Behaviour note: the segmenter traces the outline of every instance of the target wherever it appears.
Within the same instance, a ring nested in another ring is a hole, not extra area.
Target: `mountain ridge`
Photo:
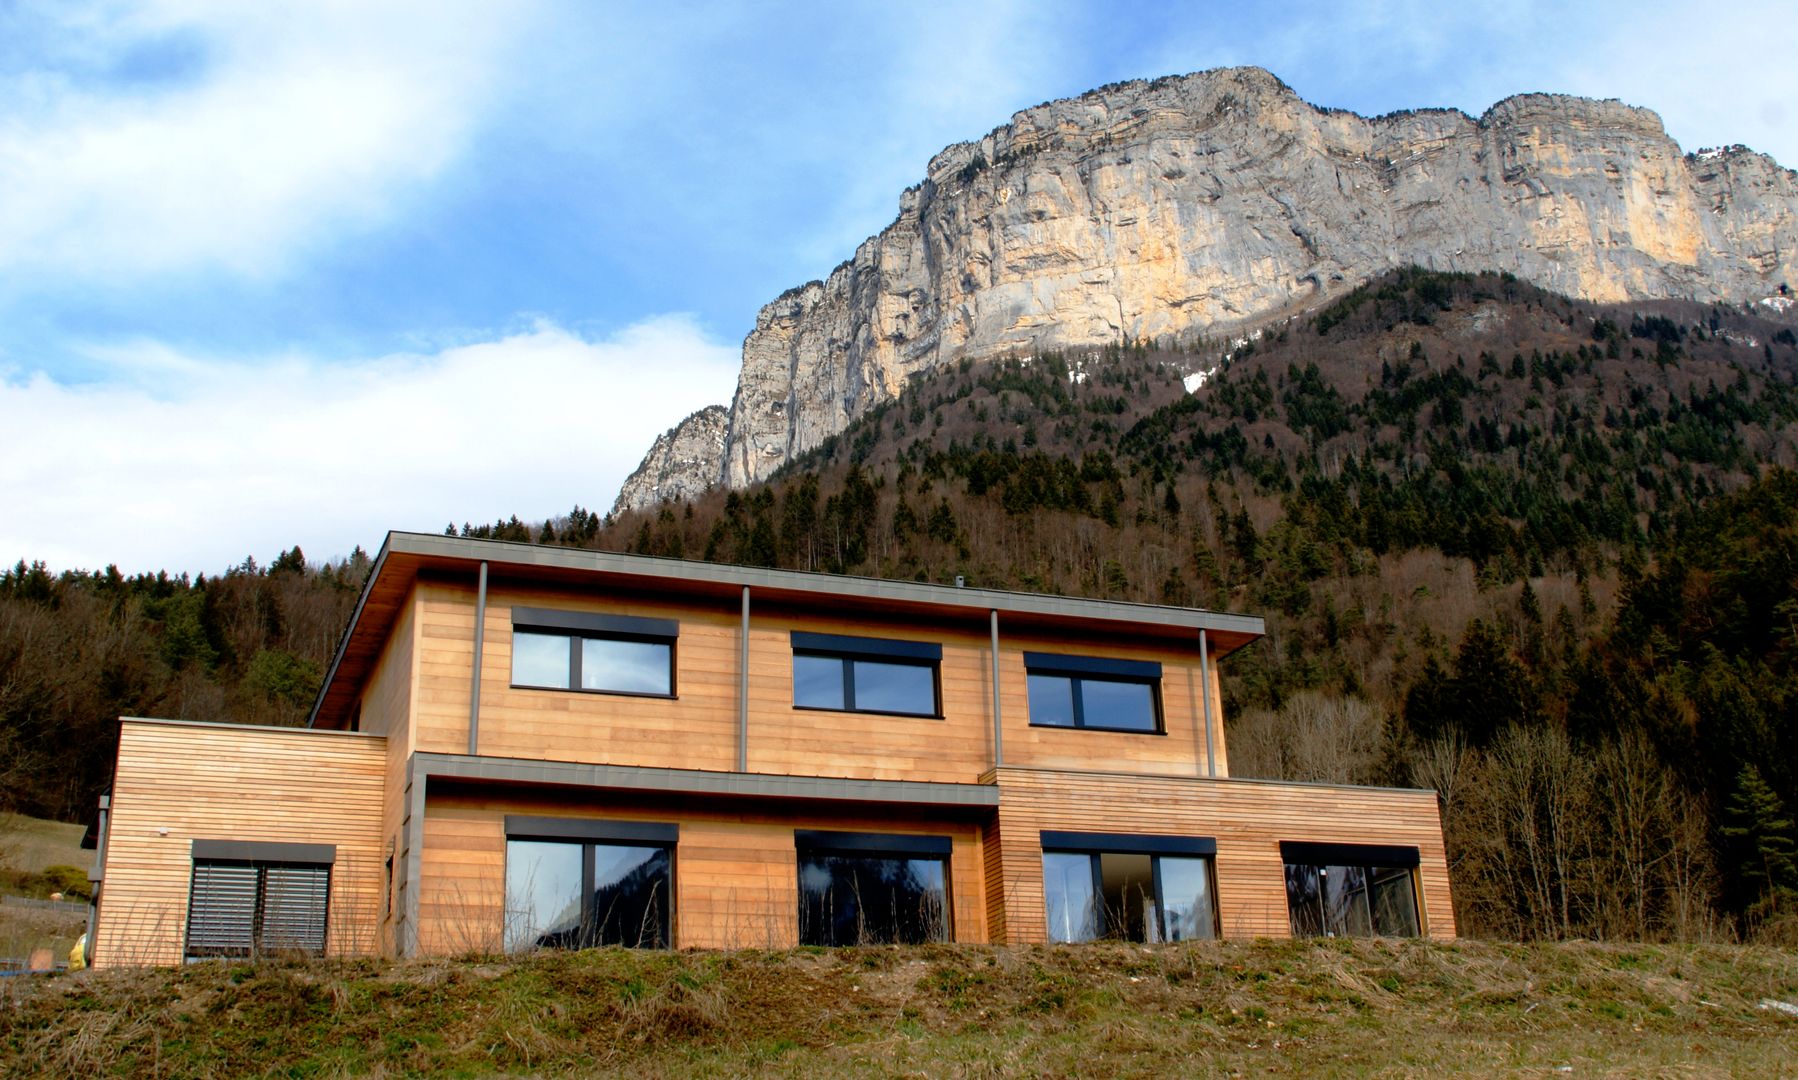
[[[1444,270],[1503,270],[1567,295],[1599,301],[1669,298],[1747,302],[1798,276],[1798,174],[1742,147],[1683,155],[1651,110],[1622,103],[1532,92],[1509,96],[1474,118],[1457,109],[1403,110],[1373,118],[1310,104],[1262,68],[1236,68],[1118,83],[1020,111],[978,140],[952,144],[932,157],[924,180],[902,192],[897,218],[823,278],[794,287],[764,306],[744,344],[742,372],[728,414],[721,460],[674,462],[653,450],[613,507],[618,512],[718,482],[739,488],[827,438],[874,404],[892,399],[911,376],[953,360],[1140,340],[1178,342],[1248,331],[1338,297],[1381,272],[1412,263]]]

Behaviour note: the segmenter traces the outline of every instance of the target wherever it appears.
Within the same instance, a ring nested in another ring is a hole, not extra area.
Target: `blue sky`
[[[0,560],[210,572],[299,543],[313,559],[377,545],[386,530],[605,508],[654,435],[697,407],[730,399],[739,346],[760,305],[791,285],[823,275],[894,217],[898,196],[942,145],[982,135],[1020,109],[1111,81],[1248,63],[1269,67],[1310,102],[1368,113],[1446,105],[1476,113],[1510,93],[1544,90],[1617,98],[1656,109],[1684,148],[1741,142],[1798,166],[1798,21],[1768,5],[1510,3],[1450,14],[1431,4],[909,4],[319,3],[0,3]]]

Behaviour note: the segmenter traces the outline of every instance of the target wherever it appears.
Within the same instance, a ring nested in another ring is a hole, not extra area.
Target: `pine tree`
[[[1721,834],[1734,847],[1737,875],[1751,898],[1745,909],[1751,918],[1773,914],[1798,906],[1798,858],[1794,852],[1793,819],[1755,765],[1745,765],[1738,776],[1736,787],[1726,808]]]

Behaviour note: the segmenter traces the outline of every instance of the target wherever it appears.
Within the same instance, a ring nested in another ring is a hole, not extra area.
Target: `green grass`
[[[85,868],[92,863],[93,852],[81,850],[80,843],[85,832],[85,826],[32,818],[22,815],[0,813],[0,867],[28,874],[38,874],[52,865],[70,865]]]
[[[1756,1007],[1763,998],[1798,1001],[1798,953],[1765,947],[1328,941],[1003,948],[949,946],[676,954],[605,950],[501,960],[223,964],[0,981],[0,1076],[956,1076],[1383,1075],[1573,1075],[1798,1076],[1798,1020]]]

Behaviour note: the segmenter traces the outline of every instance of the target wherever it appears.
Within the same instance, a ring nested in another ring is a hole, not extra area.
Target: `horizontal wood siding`
[[[749,771],[780,774],[971,783],[991,762],[989,637],[970,628],[886,624],[870,619],[853,620],[780,610],[752,620],[750,674]],[[941,645],[940,682],[942,719],[793,708],[793,631],[917,641]]]
[[[1205,776],[1204,717],[1196,633],[1189,647],[1171,645],[1164,639],[1086,641],[1064,637],[1053,638],[1010,633],[1001,621],[1000,673],[1004,760],[1006,766],[1107,771],[1179,776]],[[1025,651],[1035,651],[1158,662],[1163,666],[1161,686],[1164,735],[1030,726]],[[1224,759],[1220,702],[1213,698],[1213,754],[1221,768]]]
[[[681,827],[675,862],[675,937],[678,948],[785,948],[796,944],[798,896],[795,828],[948,835],[953,839],[950,870],[955,940],[967,942],[987,941],[985,878],[980,827],[969,822],[936,822],[903,812],[875,817],[860,814],[819,812],[788,816],[771,812],[656,806],[612,795],[592,797],[578,804],[515,795],[432,794],[427,801],[420,920],[420,951],[429,955],[498,952],[502,942],[505,877],[504,816],[509,813],[677,823]]]
[[[997,878],[989,878],[987,890],[1004,895],[1006,940],[1014,944],[1046,940],[1040,835],[1043,830],[1209,836],[1217,840],[1216,871],[1220,924],[1226,937],[1290,936],[1280,840],[1413,845],[1419,848],[1424,932],[1439,939],[1456,936],[1437,803],[1433,793],[1240,781],[1192,780],[1002,768],[995,772],[1001,794],[999,824],[1002,851]]]
[[[385,873],[379,831],[384,787],[385,741],[382,737],[291,729],[253,729],[200,724],[168,724],[123,721],[112,795],[105,879],[94,954],[98,966],[176,964],[182,960],[192,866],[191,842],[200,839],[334,844],[337,850],[331,888],[327,948],[333,956],[376,952]]]

